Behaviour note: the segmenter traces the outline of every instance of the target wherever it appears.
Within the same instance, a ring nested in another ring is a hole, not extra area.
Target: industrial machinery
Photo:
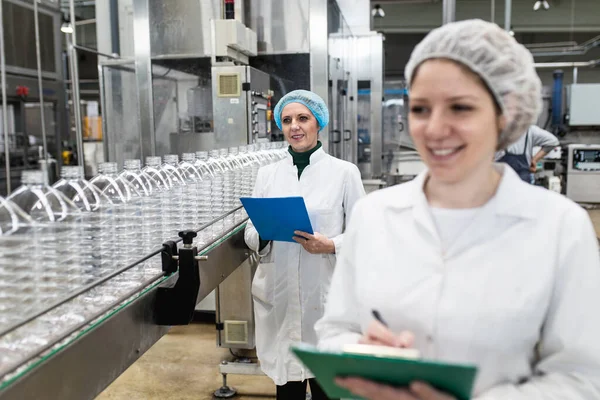
[[[567,173],[566,196],[577,202],[586,203],[600,203],[600,145],[590,145],[575,144],[567,146]]]
[[[381,175],[381,109],[383,70],[382,35],[374,33],[353,35],[335,1],[271,0],[148,1],[132,0],[119,2],[117,27],[98,34],[120,35],[121,45],[118,56],[104,46],[115,38],[98,38],[100,103],[103,146],[85,148],[87,176],[94,174],[98,161],[115,161],[121,166],[125,159],[222,148],[270,141],[281,136],[272,122],[271,109],[282,96],[293,89],[310,89],[323,97],[332,111],[330,126],[319,133],[325,149],[356,163],[360,157],[358,123],[366,121],[367,138],[360,151],[373,156],[363,160],[369,175]],[[240,223],[194,251],[191,234],[182,233],[186,244],[177,248],[171,243],[133,263],[57,297],[19,320],[0,327],[0,336],[36,338],[29,350],[8,361],[0,361],[0,398],[46,398],[48,393],[67,400],[93,398],[168,331],[168,325],[189,322],[190,313],[213,293],[218,346],[229,348],[238,356],[251,355],[255,344],[251,284],[257,261],[243,243],[244,222]],[[225,384],[215,394],[226,398],[236,393],[225,383],[227,374],[262,374],[257,363],[245,363],[241,356],[218,365]],[[32,334],[63,315],[66,322],[42,340]],[[369,87],[368,104],[360,121],[356,119],[360,87]],[[108,15],[98,13],[97,26],[109,26]],[[339,131],[339,136],[332,137],[332,130]]]
[[[4,130],[3,111],[0,115],[0,194],[6,195],[10,188],[17,187],[22,170],[39,168],[39,160],[46,160],[46,150],[51,160],[60,160],[61,136],[65,106],[60,32],[61,16],[58,2],[42,1],[37,4],[30,0],[3,1],[0,5],[4,17],[3,32],[4,38],[3,59],[5,63],[0,68],[5,75],[6,85],[2,88],[6,95],[7,111],[6,136]],[[56,162],[46,164],[52,169],[51,176],[56,176]],[[22,29],[26,26],[31,29]]]
[[[383,36],[378,33],[370,34],[356,37],[356,45],[355,50],[358,58],[356,62],[357,68],[357,143],[357,164],[364,179],[380,178],[383,174],[383,138],[382,125],[383,81]]]
[[[244,269],[253,260],[243,241],[244,221],[228,230],[219,237],[199,248],[192,244],[197,231],[180,232],[180,240],[165,243],[162,248],[143,256],[137,261],[77,287],[61,284],[51,290],[58,291],[51,301],[45,301],[16,320],[4,321],[0,326],[0,399],[39,399],[46,398],[77,399],[92,399],[134,362],[174,325],[187,324],[192,320],[195,305],[241,265]],[[18,294],[3,286],[0,303],[15,300],[10,296],[17,296],[22,302],[33,302],[44,293]],[[29,263],[31,273],[41,275],[35,271],[38,260]],[[45,277],[47,284],[60,283],[56,278]],[[216,220],[202,227],[198,231],[208,228]],[[228,217],[224,214],[218,220]],[[176,244],[183,241],[183,246]]]
[[[234,2],[168,2],[152,3],[150,9],[133,7],[133,18],[124,13],[120,23],[125,26],[137,26],[140,19],[149,18],[150,25],[135,33],[149,38],[150,49],[133,48],[133,59],[106,59],[101,62],[100,84],[102,88],[105,148],[106,159],[119,163],[128,158],[142,158],[148,155],[180,154],[184,152],[234,147],[271,140],[271,118],[272,80],[269,74],[249,65],[249,57],[256,56],[257,44],[256,33],[243,24],[241,19],[223,19],[225,13],[229,17],[244,15],[241,9],[224,13]],[[237,263],[236,268],[226,272],[215,286],[204,294],[196,306],[201,311],[211,311],[215,313],[218,346],[250,352],[254,349],[254,320],[251,285],[257,262],[247,249],[244,264],[234,253],[221,252],[216,259],[227,265]],[[225,382],[215,395],[230,396],[236,392],[227,386],[226,377],[229,373],[262,374],[257,363],[237,363],[237,359],[219,366]],[[220,276],[222,265],[215,265],[213,273]],[[245,247],[241,230],[237,245]],[[196,35],[187,35],[190,30]],[[198,16],[202,17],[199,25]]]

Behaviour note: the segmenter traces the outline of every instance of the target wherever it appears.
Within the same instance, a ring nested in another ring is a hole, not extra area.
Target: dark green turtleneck
[[[293,160],[293,164],[297,166],[298,172],[298,178],[299,180],[303,171],[310,163],[310,158],[313,153],[322,147],[322,142],[318,141],[316,146],[310,150],[303,152],[297,152],[293,150],[291,146],[288,147],[288,151],[292,156]]]
[[[305,168],[310,164],[310,156],[317,150],[322,147],[322,142],[318,141],[316,146],[310,150],[303,152],[297,152],[293,150],[291,146],[288,147],[288,151],[292,156],[293,160],[293,164],[297,166],[298,172],[298,180]],[[261,239],[259,235],[259,251],[261,251],[268,245],[269,241]]]

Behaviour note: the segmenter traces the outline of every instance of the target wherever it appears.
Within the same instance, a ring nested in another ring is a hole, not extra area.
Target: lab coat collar
[[[534,210],[530,207],[525,207],[526,197],[521,195],[525,190],[529,189],[528,184],[522,181],[514,171],[509,167],[502,163],[495,163],[494,166],[502,175],[500,183],[495,195],[484,207],[491,211],[497,215],[503,215],[529,219],[534,217]],[[429,171],[425,170],[418,175],[410,184],[409,195],[391,196],[390,202],[390,207],[397,209],[404,209],[414,207],[418,209],[427,210],[429,207],[423,188]]]
[[[321,160],[327,157],[327,152],[326,154],[324,150],[322,145],[318,150],[311,154],[310,159],[309,166],[317,163]],[[287,165],[293,166],[293,158],[291,154],[287,151],[286,152],[286,156],[285,160]]]
[[[442,254],[444,258],[453,257],[471,247],[475,246],[496,234],[501,221],[507,217],[512,219],[533,218],[534,208],[526,204],[528,196],[523,193],[530,189],[527,183],[523,182],[511,168],[501,164],[495,164],[495,167],[502,175],[496,194],[484,205],[471,223]],[[400,208],[410,209],[417,224],[436,246],[441,248],[441,240],[428,204],[423,188],[428,172],[424,171],[414,179],[408,193],[404,190],[403,195],[393,196],[397,201],[394,206]]]

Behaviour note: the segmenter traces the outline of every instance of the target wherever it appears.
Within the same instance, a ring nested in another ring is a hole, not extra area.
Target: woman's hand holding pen
[[[426,383],[420,382],[413,382],[406,388],[397,388],[367,380],[361,378],[347,377],[336,379],[336,384],[349,390],[354,394],[369,400],[455,400],[454,397],[438,391]],[[414,342],[414,334],[409,331],[403,331],[398,334],[393,333],[388,327],[378,311],[374,310],[372,312],[374,319],[370,324],[366,332],[358,342],[364,344],[387,346],[393,347],[408,348],[412,347]]]
[[[312,254],[331,254],[335,253],[335,246],[332,240],[321,234],[317,232],[310,234],[305,232],[299,231],[295,231],[294,234],[298,236],[293,236],[293,240],[302,245],[304,249],[308,252]]]
[[[413,346],[414,340],[414,334],[409,331],[403,331],[398,334],[394,333],[381,322],[374,319],[370,324],[366,332],[359,340],[359,344],[365,344],[385,346],[405,348],[409,348]]]

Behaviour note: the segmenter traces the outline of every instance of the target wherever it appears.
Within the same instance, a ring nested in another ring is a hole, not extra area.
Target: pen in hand
[[[379,322],[386,327],[388,327],[388,325],[377,310],[373,309],[372,310],[372,314],[375,319]]]
[[[380,330],[376,330],[367,332],[366,336],[370,337],[365,344],[375,344],[395,347],[408,348],[412,347],[414,343],[414,334],[407,330],[400,332],[400,334],[396,335],[391,332],[387,323],[382,317],[378,310],[372,309],[372,317],[386,328],[386,332],[380,332]]]

